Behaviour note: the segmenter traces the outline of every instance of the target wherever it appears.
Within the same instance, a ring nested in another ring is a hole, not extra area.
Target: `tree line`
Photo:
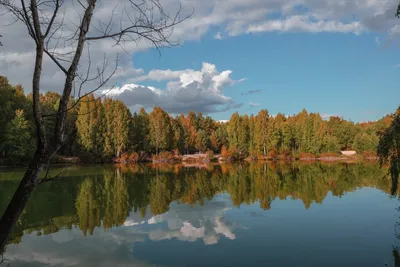
[[[342,150],[354,149],[360,154],[375,156],[380,137],[392,120],[392,116],[387,116],[375,122],[355,123],[333,116],[325,121],[319,113],[309,113],[304,109],[298,114],[287,116],[280,113],[273,117],[266,109],[262,109],[255,115],[241,115],[237,112],[233,113],[228,122],[219,122],[199,112],[190,111],[187,115],[181,114],[174,117],[157,106],[148,114],[144,108],[132,114],[128,107],[121,101],[106,97],[102,99],[91,94],[84,97],[77,104],[72,97],[69,103],[66,131],[67,138],[57,155],[66,156],[78,156],[83,162],[108,162],[123,155],[135,153],[140,159],[168,151],[177,154],[189,154],[210,151],[229,155],[236,159],[253,158],[291,158],[320,156],[329,153],[338,153]],[[0,129],[0,155],[6,163],[21,163],[31,159],[35,146],[35,130],[32,112],[32,95],[24,95],[22,87],[10,85],[6,77],[0,77]],[[48,92],[39,96],[43,114],[44,130],[50,140],[56,123],[54,115],[58,109],[60,94],[53,92]]]

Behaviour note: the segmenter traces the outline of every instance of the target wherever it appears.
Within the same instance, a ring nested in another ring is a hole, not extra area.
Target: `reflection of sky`
[[[231,240],[235,239],[232,225],[224,220],[224,214],[232,208],[229,199],[217,195],[212,201],[206,202],[203,206],[197,205],[192,207],[186,204],[171,203],[169,211],[159,215],[151,215],[149,208],[144,219],[137,213],[131,213],[122,226],[105,230],[101,228],[96,228],[93,235],[85,238],[78,227],[71,230],[61,230],[55,233],[38,237],[34,233],[24,235],[20,244],[9,246],[5,257],[12,262],[12,266],[40,266],[44,265],[57,266],[154,266],[134,259],[133,251],[137,242],[154,242],[164,240],[176,239],[180,241],[191,241],[202,240],[205,245],[217,244],[222,236]]]
[[[85,238],[78,227],[71,230],[62,230],[48,236],[24,235],[20,244],[10,246],[5,256],[11,261],[11,266],[143,266],[325,266],[384,266],[391,258],[391,250],[396,241],[394,237],[394,224],[399,216],[397,211],[398,201],[375,189],[362,189],[338,198],[329,194],[322,204],[313,204],[307,211],[300,200],[274,200],[272,209],[267,211],[261,210],[258,203],[234,208],[226,195],[219,195],[202,206],[198,205],[192,207],[186,204],[171,203],[169,212],[154,216],[148,212],[144,219],[137,213],[130,213],[123,226],[110,229],[96,228],[93,235]]]

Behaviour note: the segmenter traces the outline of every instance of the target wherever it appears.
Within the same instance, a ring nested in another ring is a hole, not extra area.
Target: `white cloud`
[[[337,114],[333,114],[321,113],[320,115],[322,119],[329,119],[331,117],[339,117],[341,116]]]
[[[231,98],[224,94],[224,89],[237,83],[244,81],[245,79],[235,80],[231,78],[232,71],[230,70],[219,72],[214,64],[204,62],[200,71],[190,69],[174,71],[170,70],[151,70],[148,74],[137,77],[135,80],[140,81],[150,80],[163,81],[167,81],[167,88],[163,89],[135,84],[126,84],[120,87],[112,89],[111,91],[105,90],[101,94],[107,93],[107,95],[124,101],[131,109],[136,110],[139,104],[146,108],[151,108],[154,106],[160,106],[165,110],[173,114],[186,113],[191,110],[195,110],[199,112],[207,113],[224,111],[242,106],[242,104],[236,102]]]
[[[259,103],[249,102],[249,106],[252,107],[260,106],[260,104]]]
[[[218,32],[214,35],[214,39],[221,40],[223,39],[223,37],[221,33],[222,32]]]
[[[376,46],[381,46],[380,38],[376,36],[375,39],[375,43],[378,45]]]
[[[359,35],[362,30],[362,25],[358,22],[354,22],[346,24],[338,21],[326,21],[318,20],[314,18],[307,15],[294,15],[296,16],[291,16],[282,20],[269,20],[259,23],[249,25],[246,30],[246,33],[251,33],[270,32],[274,31],[283,32],[304,32],[317,33],[321,32],[344,33],[353,33]],[[234,32],[233,35],[236,35],[243,32]]]

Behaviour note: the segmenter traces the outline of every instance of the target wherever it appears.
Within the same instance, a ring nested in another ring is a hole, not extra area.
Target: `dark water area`
[[[398,197],[390,196],[391,182],[385,175],[387,171],[376,164],[359,163],[355,164],[286,164],[275,164],[209,165],[186,167],[181,165],[83,166],[70,167],[64,170],[62,180],[41,184],[34,193],[16,227],[4,256],[12,266],[282,266],[396,266],[393,250],[400,242],[395,234],[400,215]],[[4,211],[22,175],[23,169],[0,169],[0,213]]]

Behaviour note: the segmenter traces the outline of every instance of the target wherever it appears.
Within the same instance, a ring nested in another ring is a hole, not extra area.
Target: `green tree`
[[[114,144],[115,154],[118,158],[124,150],[128,147],[129,131],[129,124],[131,116],[130,111],[122,101],[116,100],[113,107],[114,111],[114,127],[113,131],[114,133],[112,138]]]
[[[0,147],[5,141],[5,130],[9,122],[13,119],[15,115],[15,111],[18,109],[22,109],[25,113],[27,118],[31,118],[30,114],[31,114],[30,106],[21,86],[15,86],[10,85],[8,80],[5,76],[0,76],[0,130]]]
[[[210,141],[207,133],[205,130],[199,130],[196,135],[196,149],[198,149],[200,153],[201,153],[207,150],[209,146]]]
[[[176,118],[171,120],[172,128],[172,149],[178,149],[181,153],[184,149],[184,130],[182,126],[179,121],[179,117]]]
[[[7,156],[12,163],[17,163],[28,158],[33,151],[32,146],[32,141],[29,129],[29,125],[27,120],[25,119],[23,110],[15,110],[15,117],[10,121],[5,130],[4,136],[5,140],[2,145],[2,150],[4,150]]]
[[[394,195],[397,191],[399,174],[400,172],[400,106],[392,116],[393,120],[389,126],[385,131],[380,138],[377,151],[379,157],[381,165],[385,164],[389,164],[389,170],[391,175],[392,181],[392,188],[391,193]]]
[[[360,132],[355,136],[353,144],[353,148],[359,153],[361,153],[365,151],[372,152],[376,151],[378,146],[379,138],[374,134],[376,133],[369,134],[365,132]]]

